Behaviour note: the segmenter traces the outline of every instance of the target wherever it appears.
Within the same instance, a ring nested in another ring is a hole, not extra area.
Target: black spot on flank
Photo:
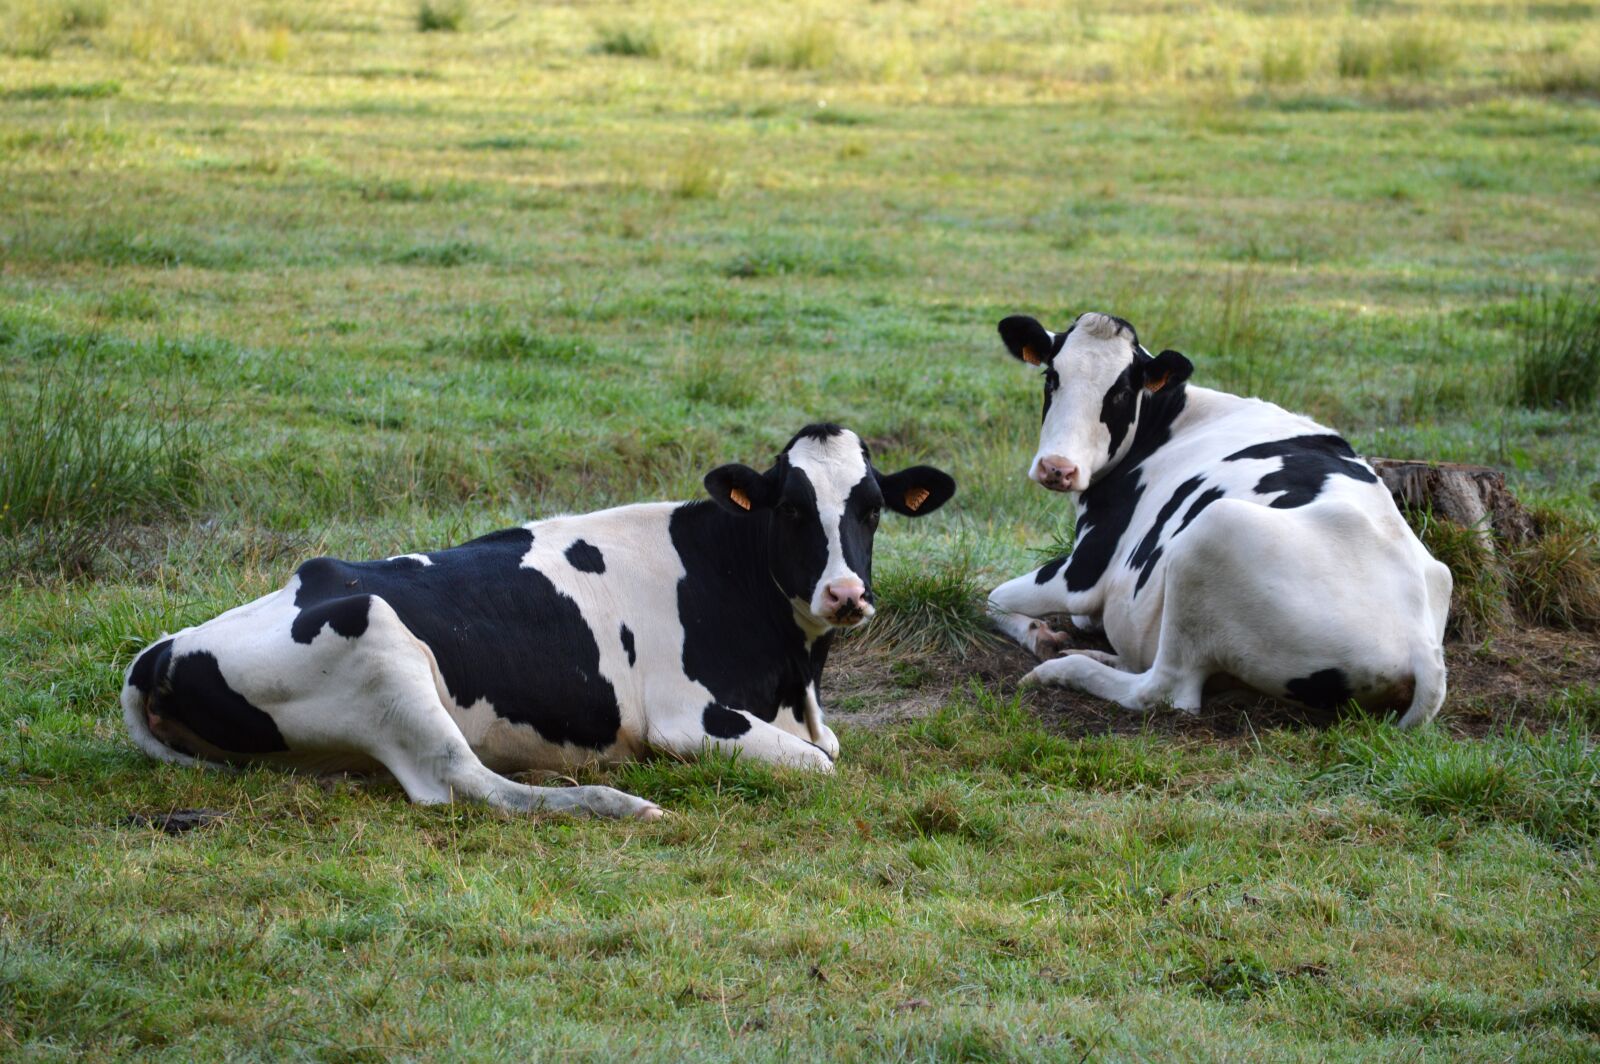
[[[260,754],[286,751],[288,747],[274,720],[228,685],[214,656],[204,651],[180,655],[173,661],[166,679],[152,697],[149,706],[149,713],[179,721],[198,737],[221,750],[243,754]]]
[[[743,714],[713,702],[706,706],[703,713],[703,727],[707,735],[717,738],[730,739],[736,738],[748,732],[752,726],[750,719]]]
[[[330,626],[337,635],[352,639],[357,638],[365,632],[368,624],[371,595],[359,594],[329,600],[301,610],[291,625],[291,636],[297,643],[310,644],[325,626]]]
[[[149,694],[165,676],[169,661],[172,639],[166,639],[150,647],[140,654],[129,673],[128,682],[143,693]]]
[[[1062,556],[1048,562],[1037,571],[1035,575],[1036,584],[1042,585],[1047,583],[1056,576],[1061,569],[1068,561],[1070,556]]]
[[[1196,499],[1187,512],[1173,535],[1175,536],[1180,533],[1202,512],[1214,502],[1227,496],[1224,489],[1213,487],[1202,493]]]
[[[1281,494],[1268,505],[1274,508],[1294,508],[1308,504],[1316,499],[1329,476],[1342,475],[1363,482],[1376,482],[1377,476],[1361,462],[1345,439],[1333,434],[1315,434],[1295,437],[1247,447],[1226,457],[1224,461],[1281,458],[1283,463],[1278,470],[1262,477],[1254,490],[1259,494]]]
[[[1285,687],[1288,696],[1312,708],[1325,710],[1338,708],[1353,699],[1353,693],[1344,674],[1339,669],[1331,668],[1315,672],[1307,676],[1287,681]]]
[[[1083,591],[1093,588],[1109,568],[1128,529],[1144,489],[1141,464],[1171,439],[1171,425],[1186,405],[1186,388],[1180,385],[1150,395],[1140,407],[1140,415],[1133,429],[1134,438],[1127,455],[1105,475],[1082,493],[1079,500],[1081,509],[1076,546],[1067,563],[1066,584],[1068,591]]]
[[[576,570],[602,575],[605,571],[605,564],[602,552],[595,546],[582,539],[577,539],[565,552],[566,559]]]
[[[620,628],[620,636],[621,644],[627,655],[630,667],[636,664],[636,652],[634,634],[626,624],[622,624]]]
[[[1142,570],[1134,590],[1135,595],[1145,585],[1161,556],[1160,539],[1167,522],[1174,516],[1185,500],[1199,488],[1205,478],[1197,475],[1181,483],[1162,507],[1145,535],[1128,557],[1128,567]]]
[[[295,624],[316,631],[329,619],[321,612],[354,594],[379,596],[398,616],[409,632],[431,649],[452,701],[465,708],[486,700],[498,717],[533,727],[545,740],[599,750],[615,743],[621,720],[615,690],[601,672],[598,642],[575,600],[558,591],[546,574],[522,565],[535,537],[528,528],[512,528],[430,554],[431,566],[318,558],[301,565],[295,603],[302,611]]]

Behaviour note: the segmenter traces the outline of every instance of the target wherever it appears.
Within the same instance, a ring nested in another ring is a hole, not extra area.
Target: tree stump
[[[1537,533],[1532,517],[1506,487],[1504,474],[1489,467],[1451,463],[1435,463],[1372,457],[1367,460],[1402,509],[1424,510],[1479,533],[1488,549],[1494,551],[1496,537],[1510,546],[1522,546],[1535,538]]]

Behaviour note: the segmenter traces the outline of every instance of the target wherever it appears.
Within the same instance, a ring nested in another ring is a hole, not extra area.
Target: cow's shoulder
[[[723,518],[712,502],[694,502],[679,507],[670,518],[671,543],[683,572],[677,588],[678,617],[683,629],[682,669],[686,677],[706,688],[717,703],[745,711],[771,723],[783,708],[803,717],[806,688],[821,674],[832,634],[809,641],[793,619],[794,607],[778,590],[763,559],[763,523]]]

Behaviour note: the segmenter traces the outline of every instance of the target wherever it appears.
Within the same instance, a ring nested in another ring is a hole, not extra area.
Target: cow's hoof
[[[1060,655],[1070,647],[1071,637],[1066,633],[1055,631],[1043,622],[1035,622],[1030,627],[1033,638],[1033,653],[1041,660],[1050,660]]]
[[[1100,663],[1120,671],[1124,671],[1120,660],[1116,655],[1100,651],[1085,649],[1077,649],[1070,652],[1069,656],[1083,657]]]
[[[824,724],[821,728],[821,734],[819,740],[814,744],[826,755],[830,762],[836,762],[840,754],[840,744],[835,734]]]
[[[576,815],[615,819],[632,819],[651,820],[659,818],[665,812],[654,803],[613,788],[602,786],[585,786],[567,789],[557,789],[555,794],[547,798],[543,804],[549,811]]]

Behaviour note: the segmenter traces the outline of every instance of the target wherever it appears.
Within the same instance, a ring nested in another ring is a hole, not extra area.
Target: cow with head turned
[[[1044,398],[1039,444],[1028,474],[1038,485],[1076,498],[1077,536],[1072,552],[993,590],[990,611],[1002,629],[1044,660],[1027,677],[1031,682],[1072,687],[1140,711],[1163,705],[1195,713],[1209,681],[1250,688],[1319,708],[1334,708],[1354,698],[1370,708],[1398,707],[1402,727],[1426,723],[1438,712],[1446,691],[1442,644],[1452,576],[1418,541],[1372,470],[1335,432],[1268,402],[1189,385],[1192,362],[1174,350],[1150,356],[1128,321],[1090,312],[1057,333],[1028,316],[1007,317],[998,328],[1011,355],[1041,372]],[[1067,614],[1077,627],[1103,630],[1114,653],[1064,649],[1070,641],[1042,619]]]
[[[855,434],[833,425],[811,425],[798,432],[764,473],[739,464],[719,466],[704,477],[709,500],[635,505],[533,522],[446,549],[359,563],[320,557],[302,564],[284,588],[160,641],[142,652],[127,671],[122,697],[125,723],[137,745],[155,758],[176,762],[265,762],[314,771],[389,770],[414,802],[442,802],[465,796],[504,808],[655,818],[662,811],[650,802],[607,787],[545,788],[516,783],[501,774],[629,759],[651,752],[690,757],[709,747],[776,764],[830,771],[840,747],[824,720],[819,681],[835,631],[864,623],[874,613],[870,556],[882,509],[917,518],[939,509],[955,492],[951,477],[926,465],[885,476],[873,467],[867,447]]]

